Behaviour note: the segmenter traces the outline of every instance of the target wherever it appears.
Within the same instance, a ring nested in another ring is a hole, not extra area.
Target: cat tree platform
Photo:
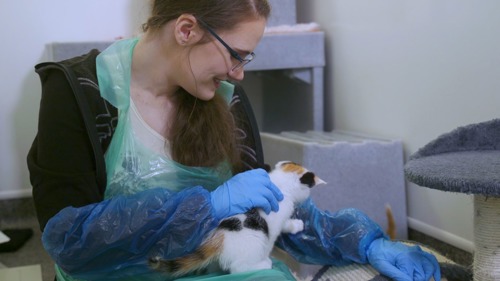
[[[488,281],[493,280],[500,280],[500,118],[490,121],[464,126],[442,135],[417,151],[405,165],[405,175],[409,181],[421,186],[444,191],[474,194],[474,241],[475,245],[473,270],[474,280]]]

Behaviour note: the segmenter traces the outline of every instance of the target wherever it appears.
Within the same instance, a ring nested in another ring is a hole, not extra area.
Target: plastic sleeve
[[[296,209],[294,217],[304,221],[304,231],[294,234],[282,234],[277,241],[277,245],[288,253],[299,262],[312,264],[333,265],[340,265],[353,262],[362,263],[368,263],[366,252],[372,241],[385,235],[380,227],[366,215],[359,210],[353,208],[343,209],[335,213],[319,210],[314,204],[310,198]]]
[[[203,237],[218,224],[213,215],[214,211],[211,205],[209,192],[201,187],[193,187],[177,193],[172,193],[165,189],[161,188],[150,189],[130,196],[120,196],[97,203],[78,208],[68,207],[62,210],[48,222],[43,233],[42,240],[44,247],[54,260],[63,270],[74,278],[89,279],[97,278],[109,280],[120,279],[121,276],[127,276],[143,274],[150,272],[147,263],[151,256],[160,256],[167,259],[180,256],[195,249],[202,241]]]

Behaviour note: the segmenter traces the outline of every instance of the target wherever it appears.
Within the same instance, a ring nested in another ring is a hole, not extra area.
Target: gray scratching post
[[[413,154],[405,166],[405,174],[408,180],[420,186],[451,192],[456,192],[474,195],[474,241],[475,245],[473,270],[474,280],[500,280],[500,119],[495,119],[490,121],[464,126],[442,135]]]

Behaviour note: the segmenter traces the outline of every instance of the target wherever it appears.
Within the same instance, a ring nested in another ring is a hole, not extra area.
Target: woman
[[[155,256],[171,259],[193,251],[207,234],[224,218],[256,207],[275,212],[282,195],[262,169],[244,170],[258,165],[243,161],[235,133],[237,129],[229,109],[233,88],[226,80],[242,80],[244,74],[243,67],[254,58],[253,52],[262,36],[270,8],[266,0],[155,0],[151,16],[144,27],[143,37],[118,41],[101,53],[96,51],[58,64],[49,63],[36,66],[43,85],[39,121],[39,131],[28,156],[28,163],[37,213],[43,233],[43,244],[56,263],[57,280],[164,280],[165,276],[149,270],[148,257]],[[417,249],[388,241],[378,226],[359,211],[350,209],[333,214],[321,212],[309,201],[298,208],[296,215],[305,221],[306,229],[299,234],[282,236],[278,244],[300,261],[322,264],[341,264],[349,262],[370,263],[381,272],[397,280],[427,280],[433,275],[439,280],[439,270],[435,258]],[[216,280],[294,280],[289,271],[277,261],[273,269],[250,273],[218,276]],[[200,281],[209,277],[200,275],[194,278]]]

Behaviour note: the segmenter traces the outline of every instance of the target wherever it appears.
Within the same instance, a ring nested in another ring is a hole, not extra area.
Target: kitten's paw
[[[291,233],[295,234],[296,233],[304,230],[304,222],[301,220],[295,220],[294,223],[295,224],[295,228],[294,232]]]
[[[291,234],[295,234],[301,231],[303,231],[304,227],[304,222],[301,220],[296,219],[294,220],[290,220],[289,223],[290,227],[289,228]]]

